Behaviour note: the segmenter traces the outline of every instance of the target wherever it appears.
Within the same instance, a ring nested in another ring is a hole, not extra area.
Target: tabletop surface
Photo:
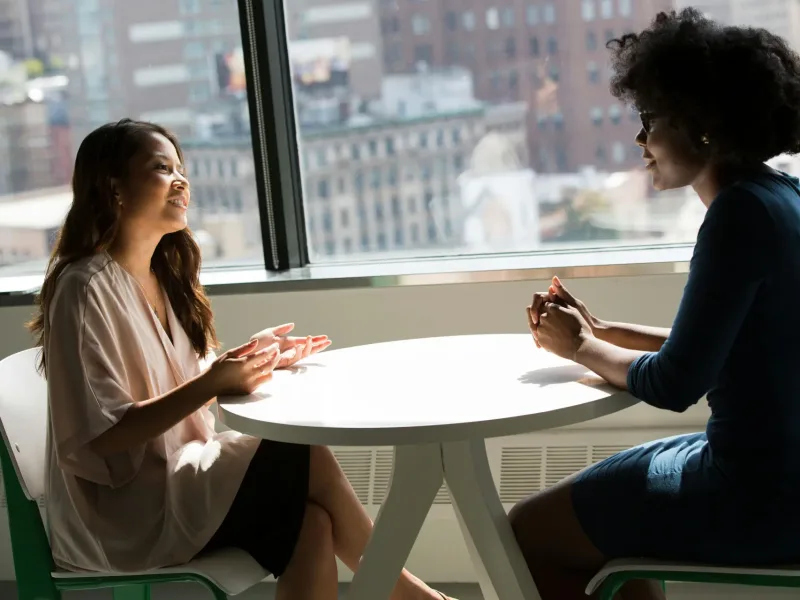
[[[249,396],[219,398],[220,416],[229,427],[252,435],[287,442],[334,445],[388,445],[442,442],[511,435],[577,423],[615,412],[637,403],[632,396],[610,385],[586,368],[536,348],[530,335],[472,335],[395,341],[322,352],[288,370],[276,371],[271,381]]]

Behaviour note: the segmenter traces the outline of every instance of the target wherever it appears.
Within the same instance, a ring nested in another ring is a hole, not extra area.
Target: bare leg
[[[371,535],[373,525],[372,521],[360,502],[332,452],[326,447],[312,445],[309,484],[309,498],[324,508],[330,514],[333,527],[333,543],[336,554],[348,568],[355,572],[358,568],[363,554]],[[392,600],[441,600],[441,596],[417,578],[404,569],[392,594]]]
[[[543,600],[573,600],[586,599],[585,590],[590,578],[608,561],[585,534],[574,512],[571,497],[571,477],[546,491],[532,496],[516,505],[509,514],[515,535]],[[625,600],[660,600],[664,594],[653,595],[654,586],[646,585],[641,582],[630,582],[623,587],[622,596]]]
[[[284,573],[278,578],[276,600],[336,600],[338,596],[338,577],[334,551],[332,522],[327,512],[321,506],[308,501],[298,540],[292,557]]]

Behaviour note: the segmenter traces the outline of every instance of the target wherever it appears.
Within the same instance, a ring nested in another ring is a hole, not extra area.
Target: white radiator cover
[[[560,430],[487,440],[487,450],[491,469],[502,500],[508,511],[516,501],[529,494],[549,487],[565,477],[616,452],[647,441],[686,432],[685,429],[641,429],[600,429]],[[437,496],[408,562],[408,568],[423,580],[441,582],[475,582],[476,578],[446,490],[444,485]],[[388,447],[343,448],[338,446],[334,451],[358,496],[371,515],[375,516],[386,493],[391,474],[393,449]],[[14,574],[6,510],[0,518],[0,580],[14,580]],[[340,581],[350,581],[351,573],[340,564]],[[5,509],[6,501],[4,493],[0,498],[0,504]]]

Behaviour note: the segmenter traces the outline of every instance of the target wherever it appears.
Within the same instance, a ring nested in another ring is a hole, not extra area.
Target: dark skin
[[[646,352],[658,350],[670,334],[668,329],[608,322],[594,316],[584,304],[570,293],[556,276],[546,292],[534,294],[531,305],[526,308],[526,316],[535,344],[542,349],[585,366],[621,389],[626,389],[627,373],[633,361]],[[545,491],[534,495],[518,503],[509,514],[516,537],[543,600],[568,600],[586,598],[584,591],[589,580],[609,560],[594,545],[584,532],[573,509],[571,495],[573,476]],[[691,185],[707,208],[726,181],[724,169],[707,161],[684,130],[656,116],[647,116],[636,139],[655,188],[662,191]],[[665,596],[657,582],[633,581],[625,585],[619,596],[625,600],[662,600]]]

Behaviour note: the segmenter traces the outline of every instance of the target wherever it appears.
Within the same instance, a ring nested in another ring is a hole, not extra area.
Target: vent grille
[[[547,446],[545,454],[545,486],[548,488],[554,485],[566,477],[582,469],[588,464],[589,452],[590,448],[587,446]]]
[[[542,472],[542,460],[543,452],[541,447],[504,447],[501,451],[501,457],[500,498],[503,503],[516,503],[531,494],[541,490]]]
[[[599,445],[597,446],[592,446],[591,455],[591,463],[594,464],[611,456],[630,448],[630,446],[622,445]]]

